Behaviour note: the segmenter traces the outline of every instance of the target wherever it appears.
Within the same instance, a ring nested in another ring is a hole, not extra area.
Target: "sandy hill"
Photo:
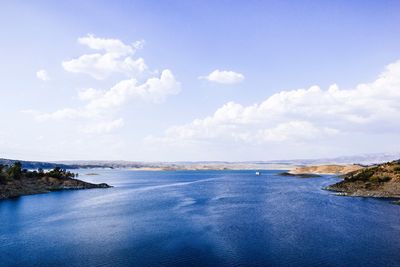
[[[298,167],[290,171],[289,172],[289,173],[298,175],[299,174],[335,174],[340,175],[345,174],[359,170],[364,168],[363,166],[352,164],[354,165],[324,165],[306,166]]]

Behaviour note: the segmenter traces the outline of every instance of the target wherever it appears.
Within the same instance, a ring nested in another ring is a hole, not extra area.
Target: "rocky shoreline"
[[[279,173],[279,175],[284,176],[294,177],[303,178],[314,178],[321,177],[321,175],[312,173],[296,173],[286,172],[282,172],[284,173]]]
[[[400,205],[400,160],[369,166],[363,166],[355,164],[349,165],[326,165],[304,166],[298,167],[288,172],[282,173],[279,175],[303,178],[311,178],[326,174],[337,175],[343,179],[342,181],[328,186],[322,189],[334,192],[339,196],[368,197],[379,198],[394,199],[393,203]]]
[[[26,178],[10,181],[5,184],[0,184],[0,200],[4,199],[20,197],[20,196],[36,194],[48,193],[53,191],[70,190],[92,189],[95,188],[111,188],[108,184],[103,183],[99,184],[94,184],[71,178],[61,178],[47,177],[43,177],[38,179]]]
[[[400,193],[386,184],[371,184],[359,181],[353,182],[341,181],[341,182],[328,186],[323,189],[339,193],[344,196],[368,197],[383,198],[400,198]]]
[[[399,199],[393,203],[400,204],[400,160],[386,163],[372,166],[359,170],[348,173],[343,176],[343,180],[335,184],[328,186],[324,189],[338,193],[344,196],[370,197],[379,198],[390,198]]]

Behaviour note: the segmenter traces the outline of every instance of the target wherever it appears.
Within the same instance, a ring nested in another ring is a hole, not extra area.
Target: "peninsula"
[[[322,174],[343,175],[352,172],[357,171],[364,168],[363,166],[356,164],[348,164],[344,165],[334,164],[327,164],[323,165],[319,165],[305,166],[298,167],[289,171],[288,173],[291,174],[296,175],[313,174],[318,175]]]
[[[393,161],[368,167],[348,173],[343,176],[344,180],[335,184],[326,187],[325,189],[337,192],[343,195],[354,196],[371,197],[400,198],[400,160]]]
[[[0,200],[2,199],[13,198],[25,195],[45,193],[53,191],[82,189],[101,188],[107,188],[112,187],[104,183],[98,184],[94,184],[75,179],[77,175],[59,167],[58,167],[46,172],[41,169],[31,171],[22,168],[22,164],[20,162],[16,162],[11,165],[0,165]]]

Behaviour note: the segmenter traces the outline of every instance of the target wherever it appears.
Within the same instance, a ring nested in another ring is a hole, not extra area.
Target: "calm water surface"
[[[94,170],[81,170],[79,178],[94,182],[106,182],[116,187],[109,189],[97,189],[81,191],[68,191],[22,197],[15,200],[0,201],[0,266],[400,266],[400,207],[383,200],[343,197],[335,196],[321,188],[338,180],[333,177],[302,179],[278,176],[278,171],[265,171],[262,176],[255,176],[253,171],[189,171],[167,172],[142,172],[123,170],[96,170],[98,176],[84,175]]]

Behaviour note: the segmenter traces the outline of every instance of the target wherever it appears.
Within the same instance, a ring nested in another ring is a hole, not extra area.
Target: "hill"
[[[33,161],[26,161],[10,159],[0,158],[0,165],[12,165],[17,162],[19,162],[22,164],[22,168],[29,169],[52,169],[56,167],[59,167],[65,169],[74,169],[78,167],[76,166],[60,163],[45,162]]]
[[[326,165],[320,165],[306,166],[298,167],[288,172],[291,174],[297,175],[304,174],[332,174],[341,175],[356,171],[361,169],[365,167],[356,164],[348,165],[343,165],[330,164]]]
[[[29,171],[26,169],[22,169],[22,163],[16,162],[11,165],[0,165],[0,200],[2,199],[18,197],[24,195],[36,194],[69,189],[107,188],[111,186],[104,184],[94,184],[75,179],[77,175],[58,167],[46,172],[41,169],[37,171]]]
[[[351,172],[343,176],[344,180],[328,187],[325,189],[342,193],[343,195],[373,197],[387,197],[400,198],[400,160],[395,160],[387,163],[375,165],[362,169]]]

